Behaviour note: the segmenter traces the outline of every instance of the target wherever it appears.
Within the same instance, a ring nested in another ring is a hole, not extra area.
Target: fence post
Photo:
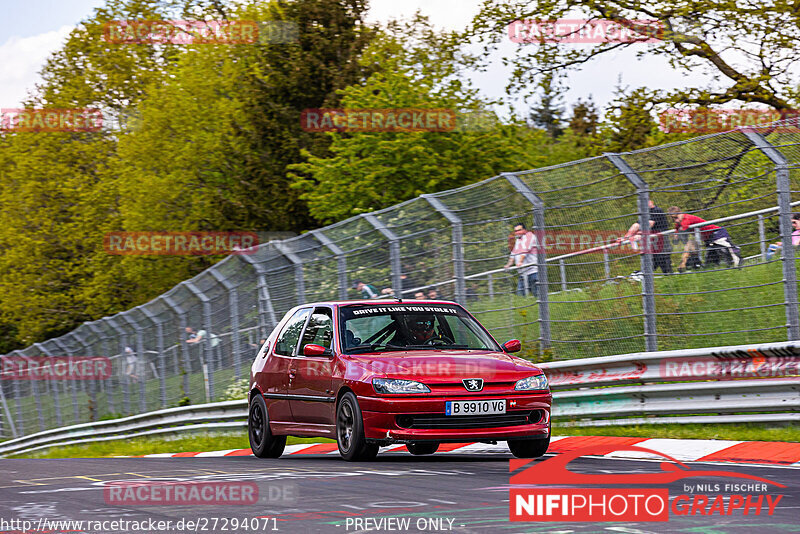
[[[362,214],[361,216],[383,235],[389,241],[392,284],[392,288],[400,292],[402,285],[402,281],[401,277],[402,271],[400,252],[399,238],[387,227],[372,214]]]
[[[141,325],[127,313],[124,313],[119,316],[134,329],[135,337],[135,350],[137,365],[138,366],[140,361],[146,358],[142,329]],[[137,375],[139,387],[139,413],[147,412],[146,401],[145,380]],[[134,375],[139,369],[134,368]]]
[[[101,390],[105,391],[110,414],[116,413],[112,391],[113,378],[113,362],[112,362],[108,377],[105,383],[101,382]],[[110,357],[111,353],[109,347],[111,340],[105,333],[105,332],[97,327],[93,322],[86,323],[86,325],[96,336],[98,340],[102,341],[106,355],[103,355],[111,362]]]
[[[640,255],[641,269],[643,274],[642,291],[644,318],[644,324],[645,346],[647,351],[658,351],[655,299],[654,301],[654,279],[650,224],[649,192],[647,183],[630,167],[620,154],[605,153],[607,158],[630,182],[637,189],[637,197],[640,229],[643,236],[643,251]]]
[[[231,321],[232,349],[232,355],[234,370],[234,379],[239,380],[241,373],[241,352],[240,333],[237,286],[218,272],[212,267],[208,271],[216,281],[220,283],[228,292]]]
[[[455,298],[458,303],[462,305],[466,305],[466,287],[463,244],[463,227],[461,219],[440,200],[434,196],[427,194],[422,194],[421,197],[427,201],[433,208],[449,221],[452,229],[452,240],[455,283]]]
[[[97,399],[95,383],[95,379],[88,379],[87,393],[89,401],[88,403],[89,421],[93,422],[98,420],[97,407]],[[73,337],[84,347],[84,357],[86,358],[90,357],[89,345],[86,341],[85,337],[80,333],[78,328],[72,332]]]
[[[327,248],[334,254],[337,260],[337,269],[339,285],[339,298],[342,300],[348,300],[348,282],[346,256],[343,250],[338,246],[320,230],[312,230],[310,233]]]
[[[186,397],[189,397],[190,391],[190,380],[189,376],[191,372],[191,366],[189,348],[185,338],[185,331],[187,326],[186,313],[184,309],[173,300],[171,296],[167,295],[163,295],[163,301],[179,316],[179,340],[181,348],[181,352],[183,357],[183,391]]]
[[[259,325],[262,331],[263,337],[267,337],[278,323],[272,303],[266,278],[266,270],[263,266],[248,255],[239,255],[238,257],[250,265],[255,271],[257,275],[259,315]]]
[[[798,302],[797,283],[794,248],[792,244],[792,226],[791,191],[788,162],[784,155],[775,147],[768,142],[761,134],[753,130],[742,130],[740,131],[768,158],[775,164],[776,185],[779,213],[779,224],[782,247],[782,268],[783,268],[788,340],[793,341],[800,339],[800,313],[798,313]]]
[[[208,394],[207,402],[213,402],[215,394],[214,387],[214,380],[213,349],[211,345],[212,322],[211,317],[211,304],[209,298],[193,284],[191,280],[181,283],[201,301],[203,310],[203,327],[206,331],[206,338],[205,342],[201,344],[201,350],[206,354],[206,373],[208,382],[207,396]]]
[[[124,350],[127,344],[127,334],[113,318],[114,317],[107,317],[103,319],[117,332],[118,349],[118,356],[120,359],[119,368],[124,376],[124,364],[125,352]],[[124,379],[120,379],[120,383],[122,387],[123,401],[122,409],[125,414],[132,414],[130,403],[130,392],[128,386],[127,378]]]
[[[4,412],[12,433],[12,437],[15,438],[19,437],[14,419],[9,408],[3,389],[3,385],[4,384],[0,383],[0,403]],[[0,416],[0,421],[2,418]]]
[[[157,347],[157,354],[159,369],[159,386],[161,406],[165,408],[167,403],[166,390],[166,372],[165,351],[163,333],[163,324],[159,322],[154,314],[144,306],[138,306],[137,309],[156,327]],[[145,375],[146,377],[146,368]]]
[[[562,291],[567,291],[568,288],[567,283],[565,262],[562,258],[559,262],[559,268],[561,280],[561,285]]]
[[[541,198],[537,195],[516,175],[512,173],[501,173],[514,188],[519,193],[529,202],[533,205],[534,230],[537,246],[537,268],[538,274],[537,279],[541,349],[549,348],[552,342],[549,303],[549,288],[545,246],[545,230],[544,203]]]
[[[31,379],[27,381],[30,383],[31,393],[34,398],[37,412],[37,418],[41,432],[45,430],[45,425],[41,401],[41,395],[39,394],[37,380]],[[15,355],[29,361],[30,357],[21,350],[15,350],[10,353],[11,355]],[[17,390],[17,405],[19,418],[22,419],[22,414],[20,400],[21,395],[18,388]],[[18,380],[14,380],[15,384],[19,382]],[[32,362],[28,362],[30,368]]]
[[[59,427],[63,425],[61,407],[60,397],[60,393],[58,388],[58,384],[53,380],[52,386],[53,394],[54,408],[56,419],[56,423]],[[43,354],[48,357],[52,357],[52,353],[47,349],[40,343],[35,343],[33,346]]]
[[[58,389],[58,385],[55,380],[51,379],[50,382],[51,389],[53,390],[53,407],[56,413],[56,426],[62,426],[61,411],[61,401]],[[34,343],[33,347],[40,352],[49,358],[54,356],[40,343]]]
[[[761,257],[761,261],[764,261],[766,257],[766,243],[765,232],[764,219],[763,215],[759,214],[758,217],[759,242],[760,246]]]
[[[71,383],[72,387],[71,386],[72,401],[74,413],[74,417],[75,423],[80,423],[80,416],[78,400],[77,395],[77,381],[71,380],[65,382]],[[71,356],[71,352],[67,349],[66,345],[62,342],[60,338],[53,338],[52,340],[58,347],[61,352],[66,356]]]
[[[295,273],[296,292],[297,298],[297,304],[301,305],[305,303],[305,287],[303,267],[303,261],[281,241],[273,241],[272,243],[278,252],[289,260],[293,265]]]

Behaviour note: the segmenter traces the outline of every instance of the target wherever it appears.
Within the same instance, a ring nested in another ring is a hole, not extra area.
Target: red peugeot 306
[[[518,457],[539,457],[546,452],[550,439],[551,395],[545,375],[535,364],[510,354],[520,350],[520,342],[514,339],[500,346],[482,325],[462,307],[449,301],[355,301],[308,304],[289,310],[260,350],[251,368],[248,423],[251,448],[256,456],[276,458],[283,454],[287,436],[336,438],[341,456],[347,461],[374,459],[380,447],[403,442],[414,455],[433,454],[442,442],[488,442],[507,441],[511,453]]]

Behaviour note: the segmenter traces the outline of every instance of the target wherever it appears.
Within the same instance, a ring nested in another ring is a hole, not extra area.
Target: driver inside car
[[[423,345],[428,343],[435,337],[434,326],[434,317],[431,315],[414,315],[406,318],[406,325],[409,336],[409,345]]]

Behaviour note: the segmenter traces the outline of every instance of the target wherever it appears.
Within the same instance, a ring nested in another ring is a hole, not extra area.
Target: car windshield
[[[346,353],[389,351],[413,349],[431,350],[442,349],[502,350],[484,328],[460,307],[455,305],[416,305],[357,305],[340,307],[340,321],[341,337]]]

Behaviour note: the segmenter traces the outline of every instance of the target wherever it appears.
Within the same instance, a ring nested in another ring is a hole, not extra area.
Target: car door
[[[331,388],[334,362],[333,356],[303,356],[303,347],[308,344],[320,345],[328,349],[333,349],[333,310],[328,307],[316,307],[308,320],[301,339],[296,348],[296,355],[290,363],[288,392],[290,397],[290,406],[293,418],[298,423],[330,425],[334,423],[333,411],[335,396]]]
[[[285,324],[270,350],[270,354],[263,371],[267,378],[266,382],[267,386],[263,392],[269,407],[269,414],[272,421],[277,422],[292,422],[292,416],[288,396],[290,367],[302,332],[306,322],[311,312],[311,308],[303,308],[295,312]]]

